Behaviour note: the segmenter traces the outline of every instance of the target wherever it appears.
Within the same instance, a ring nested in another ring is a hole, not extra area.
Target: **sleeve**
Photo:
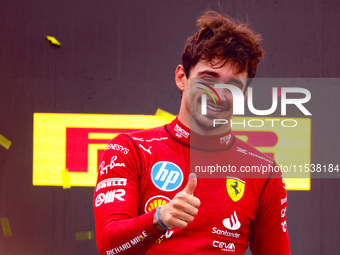
[[[266,179],[265,183],[260,196],[259,206],[251,231],[249,241],[250,249],[253,255],[287,255],[291,254],[286,220],[287,200],[287,194],[284,181],[280,173],[276,173],[270,178]]]
[[[138,216],[139,190],[139,178],[141,175],[141,162],[139,155],[131,138],[126,135],[119,135],[110,142],[103,155],[101,163],[99,165],[97,182],[94,194],[94,209],[96,232],[97,247],[101,255],[120,254],[144,254],[155,242],[161,234],[153,227],[153,220],[154,210],[146,214]]]

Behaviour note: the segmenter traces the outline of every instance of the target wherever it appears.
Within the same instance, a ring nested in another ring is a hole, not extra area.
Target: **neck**
[[[230,129],[228,132],[220,133],[217,135],[212,135],[211,132],[207,135],[202,135],[196,132],[195,130],[191,129],[179,120],[179,115],[175,120],[170,123],[166,125],[166,129],[172,137],[188,147],[195,149],[198,149],[212,151],[216,151],[228,149],[233,143],[235,137],[230,133]]]

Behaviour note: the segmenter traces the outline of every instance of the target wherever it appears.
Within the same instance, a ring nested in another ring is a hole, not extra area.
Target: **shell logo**
[[[147,213],[151,211],[161,205],[164,205],[171,201],[170,199],[164,196],[158,195],[153,197],[152,197],[146,202],[145,207],[145,212]]]

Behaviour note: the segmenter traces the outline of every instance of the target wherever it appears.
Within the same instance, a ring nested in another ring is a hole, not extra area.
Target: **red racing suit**
[[[165,126],[129,134],[120,134],[109,143],[99,166],[97,183],[94,195],[94,206],[97,246],[101,255],[129,254],[244,254],[249,244],[253,255],[274,255],[290,254],[290,250],[286,219],[286,211],[287,201],[285,185],[280,172],[273,171],[260,175],[239,174],[241,167],[270,165],[275,167],[275,162],[249,145],[229,133],[218,136],[205,137],[197,135],[193,138],[193,133],[177,119]],[[160,234],[153,226],[153,218],[156,207],[167,203],[186,186],[190,172],[196,172],[198,178],[194,196],[200,199],[201,205],[195,219],[185,229],[175,228]],[[232,166],[236,172],[221,172],[228,169],[222,164]],[[196,158],[197,162],[193,162],[191,158]],[[216,159],[220,160],[216,166]]]

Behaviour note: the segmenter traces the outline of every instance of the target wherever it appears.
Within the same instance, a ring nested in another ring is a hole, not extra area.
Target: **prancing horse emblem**
[[[227,177],[226,185],[227,191],[231,199],[235,202],[239,201],[242,197],[244,195],[245,187],[246,182],[242,180],[235,177]]]

